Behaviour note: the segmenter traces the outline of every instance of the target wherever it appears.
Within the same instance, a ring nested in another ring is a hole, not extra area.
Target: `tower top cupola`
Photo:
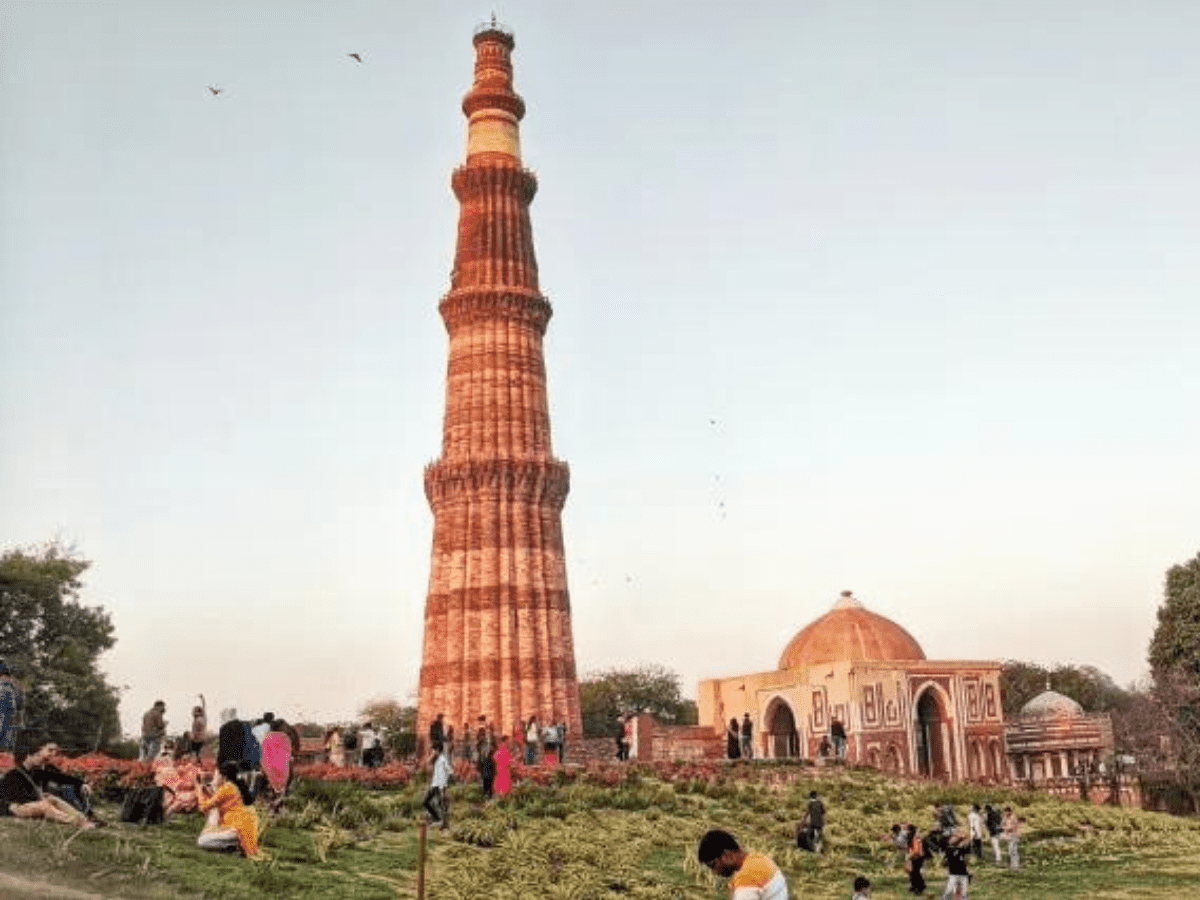
[[[479,154],[498,154],[510,157],[519,165],[520,157],[519,123],[525,113],[524,100],[513,90],[513,72],[511,54],[516,44],[512,32],[493,17],[490,22],[481,24],[476,28],[473,39],[476,54],[473,85],[463,98],[462,109],[468,120],[466,159]]]

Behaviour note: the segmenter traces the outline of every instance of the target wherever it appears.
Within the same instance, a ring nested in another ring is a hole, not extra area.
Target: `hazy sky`
[[[522,147],[541,184],[532,212],[543,289],[555,306],[546,344],[555,451],[573,470],[564,526],[579,670],[655,662],[679,672],[689,696],[698,678],[772,669],[788,639],[846,589],[909,629],[931,658],[1001,658],[1094,664],[1124,683],[1141,675],[1166,569],[1200,550],[1200,306],[1200,109],[1200,4],[1188,1],[916,2],[832,0],[750,4],[554,2],[497,4],[516,37],[516,86],[528,104]],[[439,455],[447,343],[436,305],[448,286],[458,210],[448,179],[462,159],[474,27],[492,6],[395,2],[0,1],[0,548],[60,537],[93,561],[84,598],[111,611],[119,643],[104,659],[130,731],[157,696],[177,729],[200,690],[216,708],[322,719],[347,718],[372,696],[407,698],[416,687],[432,531],[421,469]]]

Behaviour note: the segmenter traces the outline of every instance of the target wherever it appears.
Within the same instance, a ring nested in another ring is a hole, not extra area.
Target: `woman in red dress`
[[[500,796],[505,796],[510,792],[512,785],[511,781],[510,768],[512,761],[512,756],[509,749],[509,738],[505,734],[494,754],[495,766],[495,773],[494,792]]]

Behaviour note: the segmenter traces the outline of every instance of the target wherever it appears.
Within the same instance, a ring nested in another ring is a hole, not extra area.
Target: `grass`
[[[894,821],[930,822],[929,804],[944,798],[959,805],[983,798],[1011,804],[1028,820],[1021,871],[985,864],[973,866],[972,898],[1122,900],[1200,898],[1200,821],[1057,800],[1032,793],[995,791],[985,798],[969,787],[940,788],[889,780],[867,771],[803,772],[793,784],[765,784],[758,766],[699,785],[693,779],[674,786],[650,774],[613,788],[583,781],[548,787],[522,785],[504,803],[483,805],[476,786],[456,786],[451,830],[428,832],[427,896],[436,900],[495,898],[716,900],[727,896],[724,886],[694,860],[698,836],[713,824],[728,828],[748,846],[768,852],[785,871],[794,896],[814,900],[846,900],[856,873],[872,878],[875,898],[905,898],[907,883],[891,849],[878,840]],[[194,843],[201,824],[198,816],[176,818],[165,826],[144,828],[119,823],[83,833],[48,823],[0,819],[0,872],[123,900],[280,897],[367,900],[415,897],[420,786],[379,792],[351,784],[300,784],[289,809],[271,823],[262,838],[266,859],[253,861],[200,851]],[[825,854],[818,856],[795,849],[791,835],[812,787],[823,793],[830,811]],[[931,897],[940,894],[945,874],[936,861],[926,866]],[[115,820],[116,806],[101,811]]]

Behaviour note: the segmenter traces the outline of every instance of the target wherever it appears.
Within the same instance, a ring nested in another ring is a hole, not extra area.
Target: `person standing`
[[[342,768],[345,764],[345,751],[341,729],[335,726],[325,732],[324,744],[329,764]]]
[[[977,803],[973,805],[968,813],[967,820],[972,850],[977,860],[982,860],[982,848],[983,818],[981,814],[980,805]]]
[[[544,745],[543,762],[547,761],[552,758],[558,762],[559,750],[559,737],[557,724],[553,722],[548,722],[543,730],[543,739]]]
[[[812,790],[809,795],[808,805],[806,814],[807,826],[811,834],[813,852],[822,853],[823,830],[826,824],[826,808],[816,791]]]
[[[200,755],[207,736],[207,726],[206,703],[203,694],[198,695],[202,705],[192,707],[192,724],[189,732],[190,744],[189,750],[194,756],[197,762],[200,760]]]
[[[383,755],[380,734],[374,727],[372,721],[368,720],[360,729],[361,759],[363,767],[374,768],[381,764]]]
[[[1005,806],[1002,822],[1003,831],[1007,844],[1010,868],[1014,870],[1020,868],[1019,842],[1021,834],[1021,823],[1019,818],[1013,811],[1011,806]]]
[[[142,741],[139,762],[152,762],[159,754],[162,742],[166,732],[166,723],[164,717],[166,707],[164,701],[156,700],[152,707],[144,714],[142,725]]]
[[[843,724],[840,719],[836,717],[832,719],[830,729],[830,737],[832,741],[835,755],[838,759],[845,760],[847,751],[847,737]]]
[[[0,659],[0,752],[10,751],[14,750],[17,728],[18,716],[21,704],[21,695],[13,679],[6,661]]]
[[[961,900],[969,900],[969,888],[970,876],[968,870],[968,859],[970,851],[970,845],[960,832],[953,832],[944,847],[945,863],[948,873],[948,879],[942,896],[944,900],[954,900],[957,893],[961,891]]]
[[[729,832],[718,829],[711,829],[704,834],[699,843],[697,854],[699,862],[707,867],[720,877],[729,878],[729,889],[732,900],[788,900],[789,892],[785,877],[773,861],[764,854],[742,849],[735,838]]]
[[[560,721],[558,725],[559,741],[558,750],[560,763],[565,763],[567,734],[568,732],[566,721]]]
[[[627,748],[625,744],[625,730],[622,716],[617,715],[613,723],[612,732],[616,745],[616,757],[618,761],[624,761],[627,757]]]
[[[223,762],[232,761],[240,766],[245,754],[246,731],[245,724],[237,718],[237,712],[235,708],[227,708],[221,711],[221,725],[218,732],[218,740],[217,763],[218,769]]]
[[[432,772],[430,786],[423,800],[423,805],[431,817],[431,824],[437,825],[443,830],[448,827],[448,804],[446,793],[452,772],[450,765],[445,756],[441,743],[434,745],[432,751]]]
[[[480,727],[476,751],[478,760],[477,767],[481,782],[481,789],[485,800],[490,800],[494,796],[497,773],[497,749],[491,735],[486,732],[485,728]]]
[[[434,746],[444,747],[445,736],[444,719],[444,714],[439,712],[429,726],[429,737],[431,751]]]
[[[541,736],[539,724],[536,716],[532,716],[527,723],[525,734],[525,765],[534,765],[536,757],[538,745]]]
[[[915,824],[909,824],[907,831],[907,852],[905,866],[909,879],[909,892],[917,896],[924,895],[926,888],[926,883],[922,873],[922,869],[926,856],[923,842]]]
[[[727,741],[727,757],[732,760],[740,758],[741,753],[740,748],[740,727],[737,719],[733,716],[730,720],[726,735]]]
[[[511,781],[510,768],[512,761],[512,755],[509,748],[509,736],[504,734],[493,756],[493,763],[495,775],[494,786],[495,793],[502,797],[506,796],[511,790]]]
[[[999,865],[1002,860],[1000,838],[1003,832],[1002,817],[1000,811],[989,802],[984,805],[985,819],[985,825],[988,831],[993,851],[995,865]]]
[[[742,757],[748,759],[754,759],[752,735],[753,726],[748,712],[746,712],[742,721],[740,739]]]

